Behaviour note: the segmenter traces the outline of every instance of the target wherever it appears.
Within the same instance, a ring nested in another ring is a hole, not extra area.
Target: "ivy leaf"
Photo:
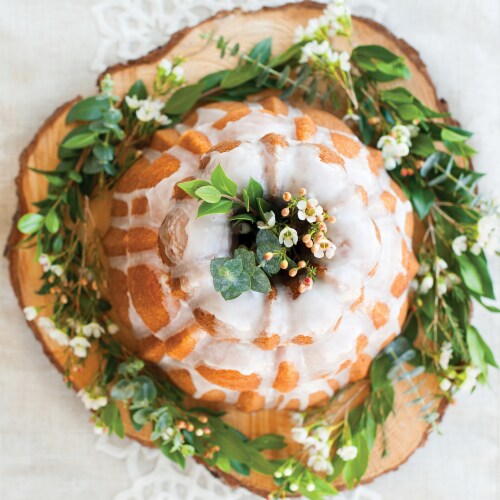
[[[69,138],[62,143],[61,147],[67,149],[82,149],[94,143],[97,136],[97,134],[93,132],[88,132],[79,134]]]
[[[45,218],[45,226],[49,232],[53,234],[57,232],[59,229],[60,225],[59,218],[55,210],[51,209],[47,214]]]
[[[29,213],[24,215],[18,220],[17,227],[20,232],[24,234],[32,234],[37,232],[43,227],[45,218],[41,214],[35,213]]]
[[[208,186],[204,186],[200,187],[195,191],[195,195],[200,199],[208,203],[213,204],[218,203],[221,199],[221,194],[218,189],[210,185]]]
[[[211,175],[211,181],[212,185],[216,188],[222,193],[226,194],[232,197],[236,196],[238,187],[236,183],[227,176],[220,164],[218,164],[214,170]]]
[[[263,270],[259,268],[256,268],[254,273],[251,277],[251,290],[261,293],[269,293],[271,290],[271,285],[269,279]]]
[[[71,108],[66,118],[66,123],[72,123],[78,121],[91,121],[100,119],[103,113],[109,106],[107,102],[98,99],[94,96],[79,101]]]
[[[231,211],[233,207],[233,205],[231,201],[225,199],[221,199],[218,203],[213,203],[203,202],[200,206],[198,210],[197,217],[199,218],[207,215],[214,214],[225,214]]]
[[[196,83],[198,84],[188,85],[179,89],[170,97],[165,106],[164,110],[167,114],[180,115],[189,111],[197,102],[200,98],[204,89],[204,83]]]
[[[196,194],[196,190],[204,186],[210,186],[209,182],[204,180],[195,180],[178,183],[177,186],[193,198],[200,199]]]

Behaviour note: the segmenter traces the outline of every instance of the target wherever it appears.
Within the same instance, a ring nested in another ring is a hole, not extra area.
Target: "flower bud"
[[[207,416],[203,415],[202,415],[197,419],[202,423],[207,423],[208,421],[208,420]]]
[[[302,282],[299,286],[298,290],[300,294],[304,293],[307,289],[305,285]]]
[[[302,269],[306,267],[306,262],[302,260],[298,262],[298,267]]]
[[[332,224],[336,222],[336,217],[332,215],[328,218],[328,222]]]
[[[288,264],[287,260],[282,260],[280,264],[280,268],[283,270],[286,270],[288,268]]]
[[[283,200],[287,202],[291,200],[292,196],[290,192],[285,192],[283,195]]]
[[[283,217],[287,217],[290,213],[290,211],[288,207],[282,209],[281,214]]]
[[[271,252],[266,252],[264,255],[264,259],[265,261],[269,261],[273,258],[274,254]]]
[[[291,269],[290,269],[288,274],[289,274],[290,277],[294,277],[296,276],[298,272],[298,268],[293,268]]]
[[[311,235],[309,233],[305,234],[302,238],[302,242],[306,244],[311,241]]]
[[[378,117],[370,117],[368,120],[368,124],[372,126],[378,125],[380,122],[380,118]]]
[[[298,191],[298,195],[301,197],[305,196],[307,194],[307,190],[304,188],[300,188]]]
[[[308,248],[312,248],[313,244],[312,240],[311,242],[310,240],[307,244],[306,242],[306,247]]]

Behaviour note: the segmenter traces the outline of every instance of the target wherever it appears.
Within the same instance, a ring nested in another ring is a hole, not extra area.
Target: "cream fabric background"
[[[8,283],[7,262],[0,260],[1,284],[0,295],[0,499],[110,499],[127,485],[129,480],[124,462],[113,459],[96,449],[95,438],[84,410],[74,394],[61,383],[60,377],[47,360],[26,325]],[[90,8],[104,0],[0,0],[0,62],[2,66],[0,92],[0,241],[5,242],[16,203],[13,180],[17,172],[17,157],[45,118],[60,104],[79,93],[85,95],[93,92],[96,75],[90,68],[101,38]],[[500,2],[496,0],[380,0],[390,7],[383,18],[387,26],[419,50],[436,84],[440,95],[446,97],[454,114],[464,126],[477,134],[472,143],[480,152],[475,163],[478,169],[489,173],[484,186],[500,195],[500,165],[498,149],[500,137]],[[470,397],[459,398],[457,405],[449,409],[442,425],[443,436],[432,434],[425,448],[419,450],[401,470],[379,479],[369,488],[386,500],[435,500],[495,500],[500,498],[500,425],[499,374],[493,372],[490,387],[481,387]],[[487,315],[478,306],[475,322],[500,358],[500,316]],[[500,293],[500,264],[497,259],[492,269]],[[191,2],[174,2],[179,10]],[[168,499],[185,500],[176,494]]]

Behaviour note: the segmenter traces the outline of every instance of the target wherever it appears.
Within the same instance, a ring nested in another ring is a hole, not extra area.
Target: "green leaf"
[[[200,98],[204,90],[204,83],[196,83],[198,84],[188,85],[179,89],[170,97],[165,106],[164,110],[167,114],[176,115],[180,115],[189,111],[197,102]]]
[[[230,221],[247,221],[252,223],[256,223],[256,218],[252,215],[248,213],[240,213],[242,214],[237,214],[229,218]]]
[[[127,96],[132,97],[136,96],[139,100],[143,100],[146,99],[148,94],[147,89],[143,81],[141,80],[137,80],[130,88],[128,92],[127,91]]]
[[[370,368],[370,379],[373,391],[375,391],[384,387],[389,381],[387,375],[392,366],[392,362],[387,354],[381,354],[376,357],[372,364]]]
[[[24,234],[32,234],[37,232],[43,227],[45,218],[41,214],[35,213],[29,213],[24,215],[18,220],[17,227],[20,232]]]
[[[250,210],[250,200],[247,189],[244,189],[242,193],[244,202],[245,202],[245,207],[248,213]]]
[[[356,458],[353,460],[346,462],[343,469],[343,477],[348,487],[352,488],[360,481],[364,474],[368,465],[369,456],[369,452],[365,437],[362,433],[360,433],[353,437],[352,444],[357,447],[358,451]]]
[[[265,434],[254,439],[248,442],[248,446],[250,446],[255,449],[259,451],[266,450],[276,450],[284,448],[286,445],[286,443],[283,435],[271,434]]]
[[[401,118],[405,121],[409,122],[418,119],[422,118],[423,114],[419,108],[413,104],[403,104],[397,107],[397,111]]]
[[[211,204],[215,204],[221,200],[221,194],[218,189],[210,185],[208,186],[204,186],[200,187],[195,191],[195,195],[200,199],[206,202]]]
[[[269,293],[271,290],[271,284],[268,277],[262,269],[256,268],[255,273],[250,277],[251,283],[251,290],[261,293]]]
[[[436,151],[434,146],[434,142],[429,134],[419,134],[418,136],[412,139],[411,153],[422,157],[426,158],[432,155]]]
[[[218,86],[229,71],[230,70],[221,70],[207,75],[201,79],[200,79],[199,83],[203,83],[203,90],[204,92],[212,89]]]
[[[425,188],[421,186],[414,181],[410,186],[410,199],[420,219],[423,220],[428,214],[435,201],[435,196],[432,190]]]
[[[482,374],[487,374],[488,370],[488,364],[498,369],[498,365],[490,348],[481,336],[476,328],[471,325],[469,325],[467,329],[466,338],[469,349],[469,353],[471,357],[472,364],[481,370]]]
[[[220,164],[218,164],[211,174],[211,181],[212,185],[216,188],[222,193],[226,194],[232,197],[236,197],[238,187],[236,183],[227,176]]]
[[[457,256],[462,278],[467,288],[472,292],[491,299],[495,299],[493,287],[486,260],[483,254],[478,256],[471,253],[465,253],[458,257]]]
[[[226,74],[222,81],[220,85],[222,89],[230,89],[241,86],[245,83],[253,79],[259,74],[260,70],[258,67],[252,64],[246,64],[238,67]]]
[[[199,218],[207,215],[214,214],[225,214],[231,211],[233,205],[231,201],[225,199],[221,199],[218,203],[211,203],[203,202],[200,206],[198,210],[197,217]]]
[[[54,209],[51,209],[47,214],[45,220],[45,225],[48,231],[53,234],[57,232],[59,230],[60,224],[58,215]]]
[[[287,50],[280,54],[272,58],[269,63],[269,66],[273,68],[279,66],[283,65],[287,63],[294,58],[299,56],[301,52],[303,44],[297,43],[288,48]]]
[[[229,459],[230,464],[233,469],[239,474],[246,476],[250,476],[250,469],[248,466],[237,461],[232,459]]]
[[[257,199],[264,197],[264,191],[262,185],[258,182],[251,176],[248,186],[247,190],[250,206],[257,209]]]
[[[264,64],[268,63],[271,55],[272,45],[272,36],[262,40],[255,45],[250,51],[248,55],[251,58],[259,61]]]
[[[196,194],[196,190],[204,186],[210,186],[210,183],[207,181],[198,179],[196,180],[189,181],[178,183],[177,186],[184,191],[193,198],[200,199]]]
[[[449,127],[445,126],[441,131],[441,138],[443,141],[456,142],[463,142],[467,140],[472,134],[457,128]]]
[[[61,145],[62,148],[69,149],[82,149],[94,143],[97,136],[94,132],[88,132],[79,134],[69,138]]]
[[[102,411],[100,415],[101,419],[108,428],[111,434],[115,433],[118,437],[123,438],[125,434],[124,427],[120,412],[118,407],[114,401],[110,401]]]
[[[100,119],[103,113],[109,106],[108,102],[101,100],[99,100],[94,96],[79,101],[71,108],[66,118],[66,123],[72,123],[76,121],[91,121]]]

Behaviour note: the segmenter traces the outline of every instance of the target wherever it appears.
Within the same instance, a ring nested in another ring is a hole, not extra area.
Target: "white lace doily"
[[[230,10],[238,7],[246,11],[257,10],[264,6],[277,6],[284,3],[294,3],[301,0],[114,0],[103,0],[92,8],[101,38],[97,53],[91,67],[94,72],[102,72],[109,65],[140,57],[155,48],[166,43],[170,35],[187,26],[192,26],[222,10]],[[114,500],[251,500],[259,498],[242,488],[232,489],[214,477],[202,466],[189,459],[184,470],[166,458],[159,450],[147,448],[129,439],[120,440],[103,435],[95,442],[98,449],[116,459],[126,461],[129,477],[124,479],[124,489],[115,495]],[[355,13],[381,22],[388,6],[381,0],[351,0],[349,4]],[[335,500],[382,500],[381,496],[368,487],[360,486],[353,491],[336,495]]]

